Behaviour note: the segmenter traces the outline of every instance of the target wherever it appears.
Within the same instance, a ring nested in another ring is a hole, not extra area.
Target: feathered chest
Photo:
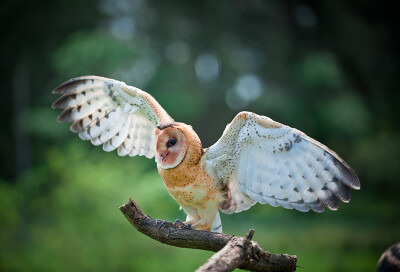
[[[168,191],[171,195],[180,205],[189,206],[197,206],[201,203],[205,203],[205,200],[212,200],[219,201],[221,193],[216,183],[207,173],[201,163],[191,166],[188,165],[183,162],[178,166],[172,169],[163,169],[159,167],[158,168],[159,173]]]
[[[197,166],[192,166],[190,167],[186,166],[182,163],[177,167],[170,169],[163,169],[159,166],[158,169],[159,173],[167,189],[172,188],[180,188],[185,187],[195,181],[201,173],[200,172],[200,167],[196,165]]]

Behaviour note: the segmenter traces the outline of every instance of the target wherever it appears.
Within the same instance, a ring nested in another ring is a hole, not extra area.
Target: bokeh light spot
[[[178,64],[183,64],[189,60],[190,56],[190,48],[187,43],[186,43],[182,41],[174,41],[168,45],[165,51],[165,55],[168,60],[173,63]]]
[[[135,32],[135,23],[133,18],[131,17],[123,17],[121,18],[116,18],[111,21],[110,30],[113,35],[118,38],[127,40],[132,38],[134,36]]]
[[[250,101],[242,99],[234,89],[230,89],[226,94],[226,97],[225,97],[228,107],[234,110],[241,110],[248,106]]]
[[[195,64],[195,72],[197,77],[200,81],[209,82],[214,80],[218,78],[220,71],[220,63],[218,59],[214,54],[208,53],[204,53],[197,58]]]
[[[262,84],[260,80],[257,76],[252,74],[247,74],[249,75],[244,75],[239,78],[236,85],[235,90],[238,96],[243,100],[248,101],[252,101],[257,99],[261,96],[262,92]]]

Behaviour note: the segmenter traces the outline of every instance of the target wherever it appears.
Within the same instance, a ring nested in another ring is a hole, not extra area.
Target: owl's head
[[[156,161],[159,167],[163,169],[169,169],[174,168],[180,164],[184,158],[186,154],[187,150],[187,141],[185,135],[185,128],[182,123],[177,123],[173,122],[173,123],[162,124],[158,125],[155,132],[156,136]]]

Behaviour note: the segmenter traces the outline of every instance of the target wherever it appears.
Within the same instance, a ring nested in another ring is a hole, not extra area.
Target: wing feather
[[[64,109],[58,118],[58,122],[73,122],[70,128],[73,132],[78,133],[80,138],[84,140],[89,140],[95,145],[103,145],[104,151],[111,151],[117,149],[120,156],[130,155],[129,156],[143,155],[149,158],[154,157],[155,143],[154,131],[157,124],[164,122],[172,122],[173,120],[151,95],[139,89],[129,86],[122,82],[106,78],[94,76],[85,76],[72,79],[62,84],[52,91],[53,93],[63,95],[53,103],[52,107]]]
[[[257,202],[274,206],[281,206],[288,209],[295,209],[305,212],[311,209],[316,212],[323,212],[326,207],[333,210],[338,208],[340,200],[350,202],[350,189],[360,189],[360,183],[354,171],[334,152],[318,142],[297,130],[276,122],[267,117],[261,116],[248,112],[240,112],[226,128],[222,137],[212,146],[206,150],[206,170],[228,188],[237,188],[231,183],[236,183],[239,190],[232,194],[227,193],[227,200],[220,206],[221,210],[228,213],[237,212],[247,209]],[[230,165],[230,167],[220,167],[224,165]]]

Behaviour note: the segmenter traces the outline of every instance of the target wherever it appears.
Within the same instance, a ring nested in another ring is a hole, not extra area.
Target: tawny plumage
[[[155,157],[159,173],[168,191],[187,214],[187,222],[195,229],[223,232],[218,210],[227,213],[239,212],[248,209],[257,202],[305,212],[311,210],[322,213],[326,207],[332,210],[337,210],[340,201],[350,202],[350,189],[360,189],[360,183],[354,171],[333,151],[300,131],[251,112],[241,112],[226,127],[220,139],[211,147],[203,149],[200,139],[191,126],[174,121],[150,94],[119,81],[95,76],[73,78],[52,91],[63,96],[53,103],[53,108],[64,108],[63,112],[57,119],[61,122],[72,121],[71,130],[79,134],[81,139],[90,141],[95,145],[102,145],[105,151],[118,150],[119,155]]]

